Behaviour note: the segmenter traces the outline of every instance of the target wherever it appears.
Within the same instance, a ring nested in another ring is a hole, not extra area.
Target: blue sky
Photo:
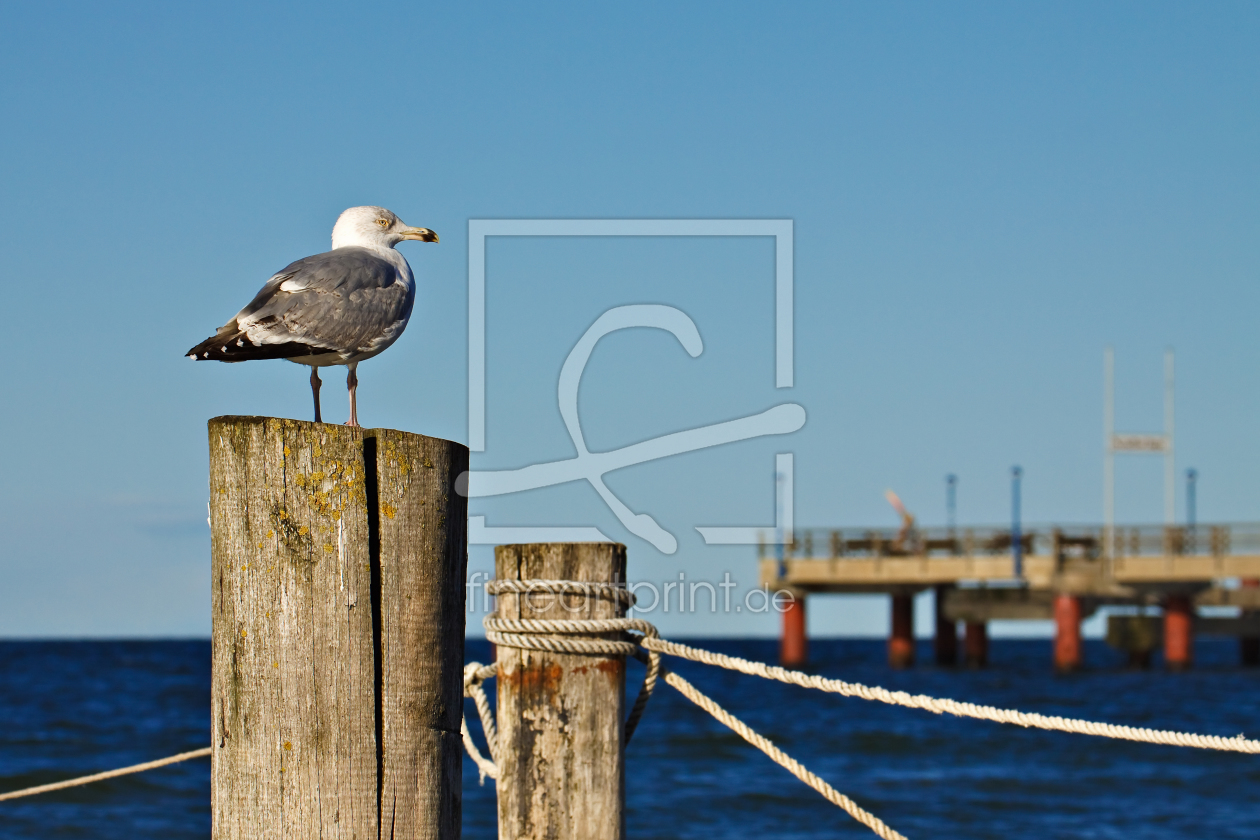
[[[704,547],[693,526],[770,522],[773,453],[796,452],[797,522],[818,527],[895,524],[881,493],[893,486],[925,523],[944,521],[944,474],[959,474],[959,520],[986,524],[1007,519],[1009,466],[1023,465],[1027,520],[1091,522],[1101,518],[1102,348],[1116,346],[1119,426],[1144,432],[1160,426],[1162,348],[1178,351],[1178,470],[1198,468],[1200,521],[1260,519],[1256,313],[1260,199],[1260,12],[1254,4],[635,4],[631,5],[47,4],[9,7],[0,36],[0,275],[7,312],[0,512],[0,636],[199,635],[209,631],[205,419],[226,413],[310,417],[305,373],[291,364],[195,365],[180,354],[232,315],[270,274],[295,258],[326,249],[333,220],[348,205],[378,203],[442,235],[440,245],[402,245],[421,282],[416,315],[398,345],[360,369],[363,422],[467,441],[467,220],[483,218],[791,218],[794,222],[796,387],[779,392],[771,379],[773,250],[767,239],[494,241],[487,262],[488,449],[475,466],[510,467],[572,455],[555,403],[555,381],[567,350],[604,308],[627,303],[668,303],[689,312],[706,343],[692,360],[664,333],[630,331],[603,340],[582,382],[581,417],[593,450],[752,413],[789,399],[806,407],[808,424],[790,439],[752,441],[611,474],[613,490],[679,536],[679,553],[667,557],[621,529],[588,486],[574,484],[473,504],[493,524],[594,524],[630,546],[632,577],[754,579],[753,551]],[[1118,518],[1139,523],[1161,518],[1159,462],[1123,462],[1118,479]],[[870,598],[831,600],[810,615],[814,633],[884,633],[884,604]],[[772,616],[658,616],[666,633],[775,633]],[[345,394],[337,375],[325,376],[324,411],[339,420]],[[488,550],[476,548],[471,568],[489,569]]]

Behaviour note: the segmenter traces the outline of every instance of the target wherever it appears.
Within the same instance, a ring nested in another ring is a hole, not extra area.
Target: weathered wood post
[[[497,683],[500,766],[497,784],[500,840],[620,840],[625,837],[624,780],[625,661],[623,656],[573,655],[519,649],[499,645]],[[606,543],[500,545],[496,550],[496,577],[501,580],[572,580],[625,585],[625,545]],[[520,595],[506,593],[498,595],[497,617],[517,619],[591,619],[623,617],[624,604],[607,598],[534,592]]]
[[[468,466],[467,448],[451,442],[402,432],[254,417],[219,417],[209,422],[212,553],[212,686],[212,836],[217,840],[330,837],[375,840],[383,837],[452,840],[460,835],[462,671],[466,556],[466,499],[454,491],[455,480]]]

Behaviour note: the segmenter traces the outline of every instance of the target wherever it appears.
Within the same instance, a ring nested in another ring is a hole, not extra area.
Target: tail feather
[[[239,328],[235,320],[222,328],[215,334],[189,350],[185,355],[196,360],[212,360],[226,362],[239,362],[253,360],[293,358],[328,353],[328,350],[299,342],[290,342],[275,344],[256,344]]]

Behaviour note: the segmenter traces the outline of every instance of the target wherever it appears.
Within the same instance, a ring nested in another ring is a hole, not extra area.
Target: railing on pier
[[[1012,530],[1007,527],[986,526],[959,528],[937,527],[917,528],[905,534],[896,529],[799,529],[785,536],[784,556],[788,558],[829,558],[833,559],[910,556],[977,556],[1010,554],[1012,546]],[[1260,554],[1260,523],[1227,523],[1190,526],[1144,525],[1115,527],[1112,543],[1115,557],[1152,556]],[[1048,525],[1022,527],[1020,537],[1024,555],[1044,553],[1059,557],[1077,557],[1093,561],[1105,555],[1107,542],[1104,526]],[[774,532],[763,532],[759,545],[759,557],[774,556]]]

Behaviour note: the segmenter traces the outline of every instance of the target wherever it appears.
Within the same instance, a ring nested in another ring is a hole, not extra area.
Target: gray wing
[[[194,358],[233,361],[266,358],[290,358],[332,352],[350,356],[374,350],[393,341],[405,327],[414,303],[414,284],[406,281],[395,266],[367,248],[346,247],[298,260],[273,276],[246,307],[214,336],[188,352]]]

